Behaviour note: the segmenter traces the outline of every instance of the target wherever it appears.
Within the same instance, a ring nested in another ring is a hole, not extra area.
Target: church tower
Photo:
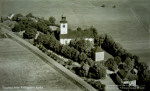
[[[62,16],[62,18],[60,22],[60,34],[67,34],[68,32],[68,26],[67,21],[65,16]]]

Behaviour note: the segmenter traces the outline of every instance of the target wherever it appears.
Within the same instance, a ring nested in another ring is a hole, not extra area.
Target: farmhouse
[[[89,40],[92,44],[93,46],[94,44],[94,39],[93,32],[91,31],[68,31],[68,26],[67,22],[66,17],[62,16],[62,20],[60,22],[60,37],[59,35],[60,39],[60,43],[65,45],[69,44],[71,40],[81,38],[79,39]],[[94,50],[94,55],[93,53],[94,57],[93,55],[95,61],[99,61],[104,60],[104,51],[100,48],[102,47],[95,47]]]
[[[135,86],[136,86],[136,82],[137,76],[136,74],[132,74],[130,71],[126,71],[122,69],[117,72],[117,73],[122,80],[122,82],[124,85]]]

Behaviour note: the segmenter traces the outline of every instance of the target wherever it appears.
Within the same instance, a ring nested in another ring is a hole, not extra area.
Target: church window
[[[63,25],[63,28],[65,28],[65,25]]]

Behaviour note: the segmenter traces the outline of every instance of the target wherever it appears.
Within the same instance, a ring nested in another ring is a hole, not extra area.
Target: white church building
[[[60,22],[60,43],[65,45],[69,44],[72,39],[80,38],[91,41],[92,44],[94,44],[94,39],[92,31],[91,32],[81,31],[68,31],[68,24],[66,18],[67,17],[62,16],[62,20]]]
[[[69,44],[71,40],[79,38],[83,39],[88,40],[94,45],[94,39],[93,32],[91,31],[86,32],[88,31],[68,31],[68,24],[66,18],[67,17],[62,16],[62,18],[60,22],[60,43],[65,45]],[[99,61],[104,60],[104,51],[99,48],[96,47],[95,54],[94,55],[94,59],[95,61]]]

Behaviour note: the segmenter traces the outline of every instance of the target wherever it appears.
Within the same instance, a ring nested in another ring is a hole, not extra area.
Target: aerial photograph
[[[150,91],[150,0],[0,0],[0,91]]]

